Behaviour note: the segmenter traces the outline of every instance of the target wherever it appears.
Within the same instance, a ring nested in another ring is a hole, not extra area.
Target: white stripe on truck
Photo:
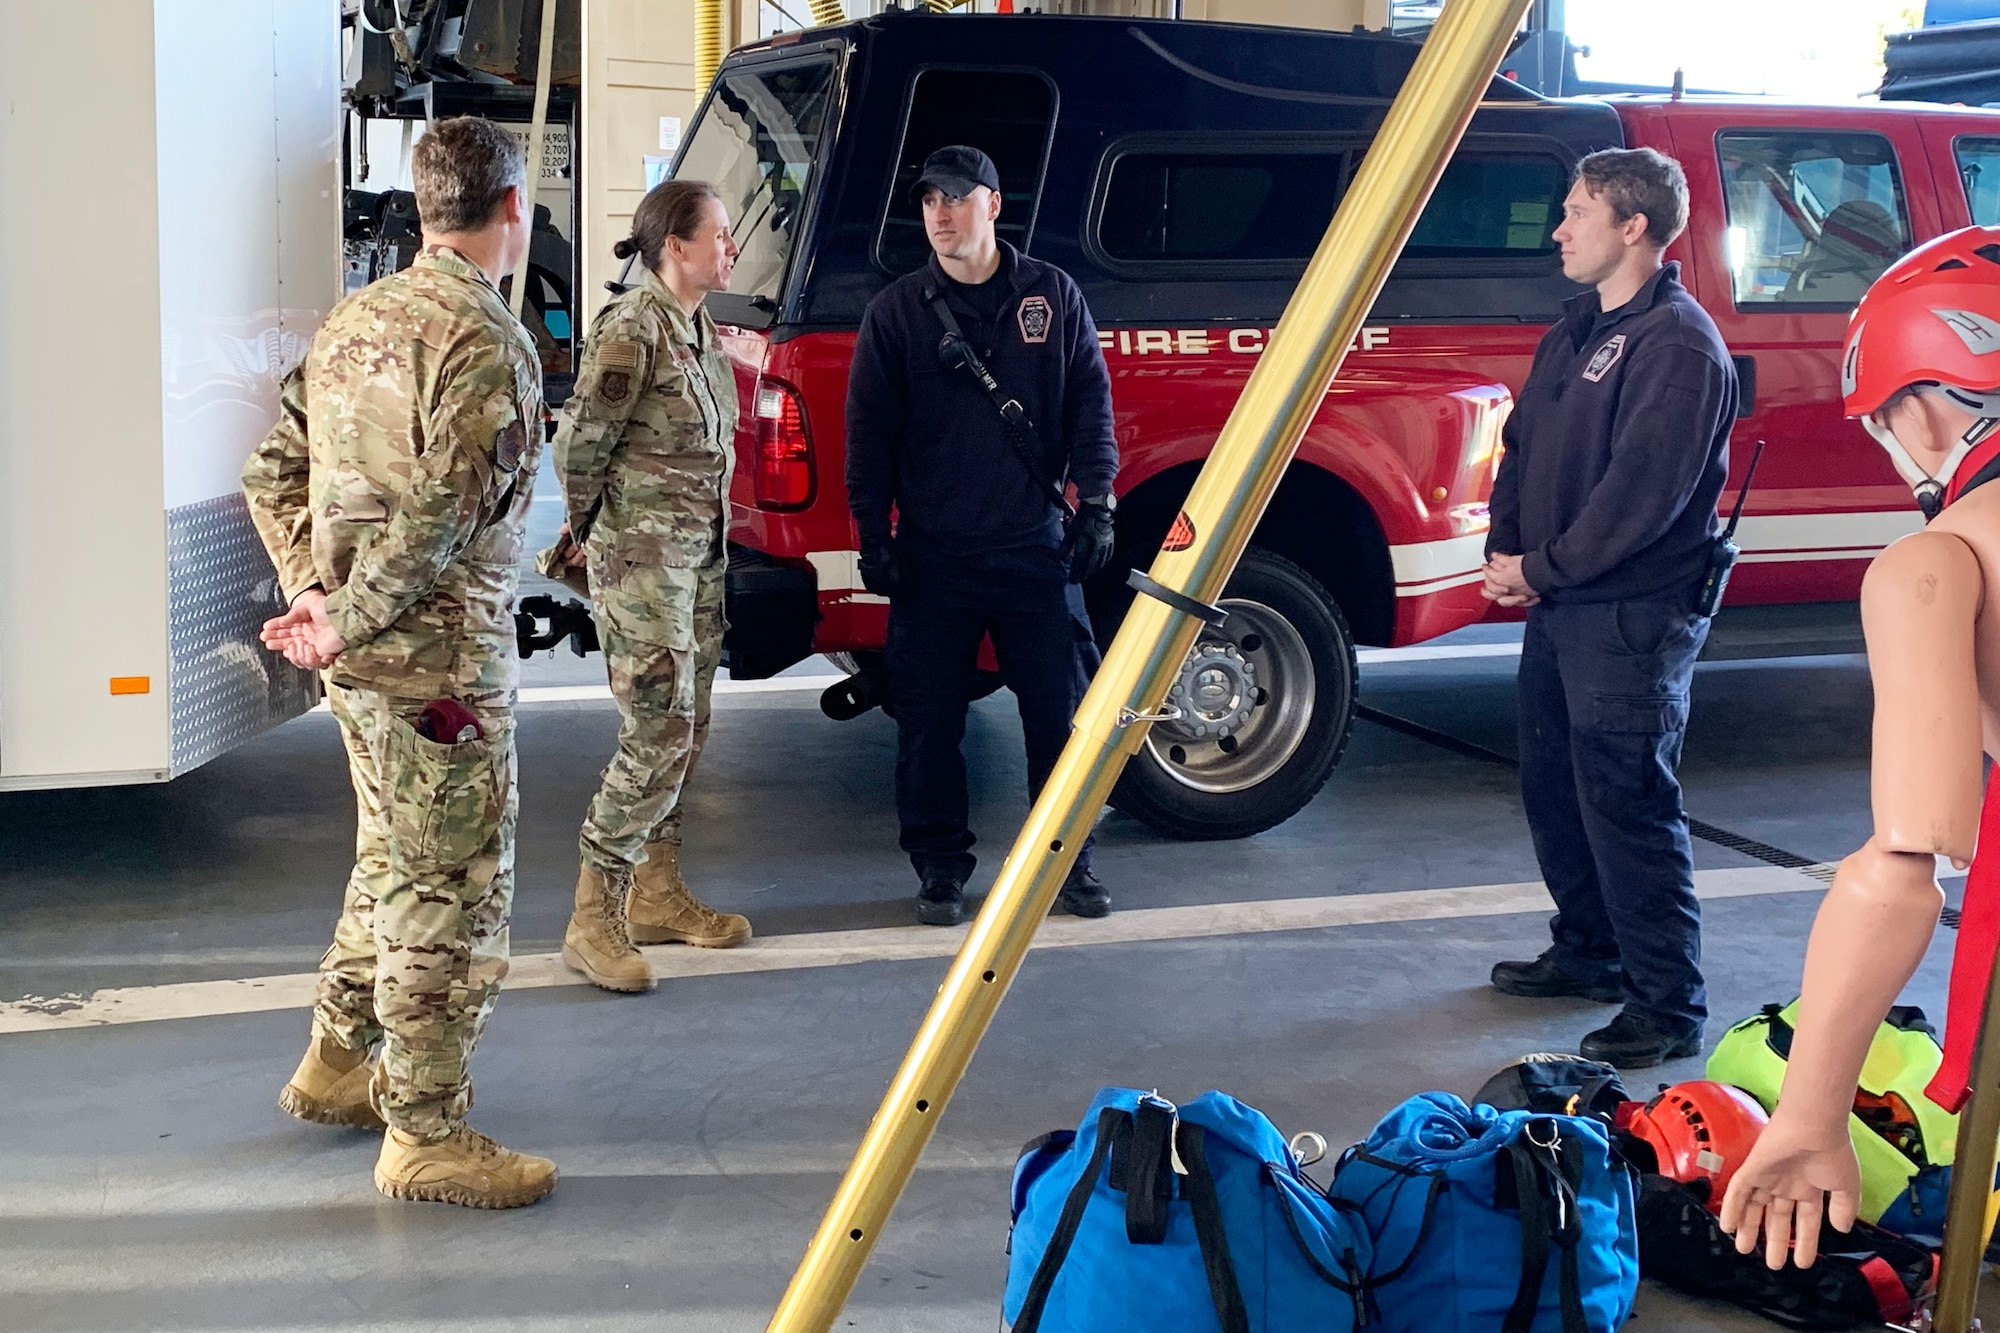
[[[1737,536],[1745,562],[1759,563],[1870,559],[1889,543],[1922,527],[1921,515],[1914,508],[1902,510],[1843,513],[1745,516]],[[1439,540],[1393,545],[1389,548],[1397,597],[1428,596],[1479,581],[1487,535],[1479,533]],[[849,593],[855,602],[880,603],[886,600],[862,591],[856,551],[823,551],[808,554],[822,591]]]

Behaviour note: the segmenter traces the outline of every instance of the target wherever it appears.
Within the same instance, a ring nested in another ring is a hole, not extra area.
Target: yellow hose
[[[843,0],[811,0],[810,9],[814,25],[823,26],[840,24],[846,21]]]
[[[694,73],[697,96],[705,92],[714,79],[722,54],[723,42],[724,0],[696,0]]]

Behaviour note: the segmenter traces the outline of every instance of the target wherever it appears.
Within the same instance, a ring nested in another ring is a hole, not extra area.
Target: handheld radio
[[[1728,523],[1722,533],[1711,543],[1708,565],[1695,608],[1695,614],[1705,618],[1712,617],[1721,606],[1732,570],[1740,554],[1740,548],[1733,539],[1743,511],[1748,491],[1766,442],[1759,438]]]

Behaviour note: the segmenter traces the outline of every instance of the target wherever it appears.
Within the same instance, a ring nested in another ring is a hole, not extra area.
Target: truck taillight
[[[753,404],[755,455],[754,493],[758,508],[779,510],[803,508],[812,498],[814,475],[810,440],[802,398],[796,388],[779,381],[765,379],[758,381]]]

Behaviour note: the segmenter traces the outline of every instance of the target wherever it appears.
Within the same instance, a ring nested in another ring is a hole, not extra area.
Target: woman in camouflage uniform
[[[566,533],[576,535],[588,576],[611,686],[623,717],[617,748],[581,828],[579,880],[562,958],[597,986],[626,992],[651,989],[654,975],[633,941],[729,948],[751,938],[751,924],[742,916],[717,912],[689,893],[679,867],[683,794],[708,730],[711,688],[721,649],[728,494],[738,407],[733,372],[702,299],[725,289],[738,253],[724,206],[710,185],[672,180],[650,191],[635,211],[632,236],[615,247],[618,258],[640,257],[643,277],[602,309],[588,334],[576,386],[553,444],[568,514]]]

